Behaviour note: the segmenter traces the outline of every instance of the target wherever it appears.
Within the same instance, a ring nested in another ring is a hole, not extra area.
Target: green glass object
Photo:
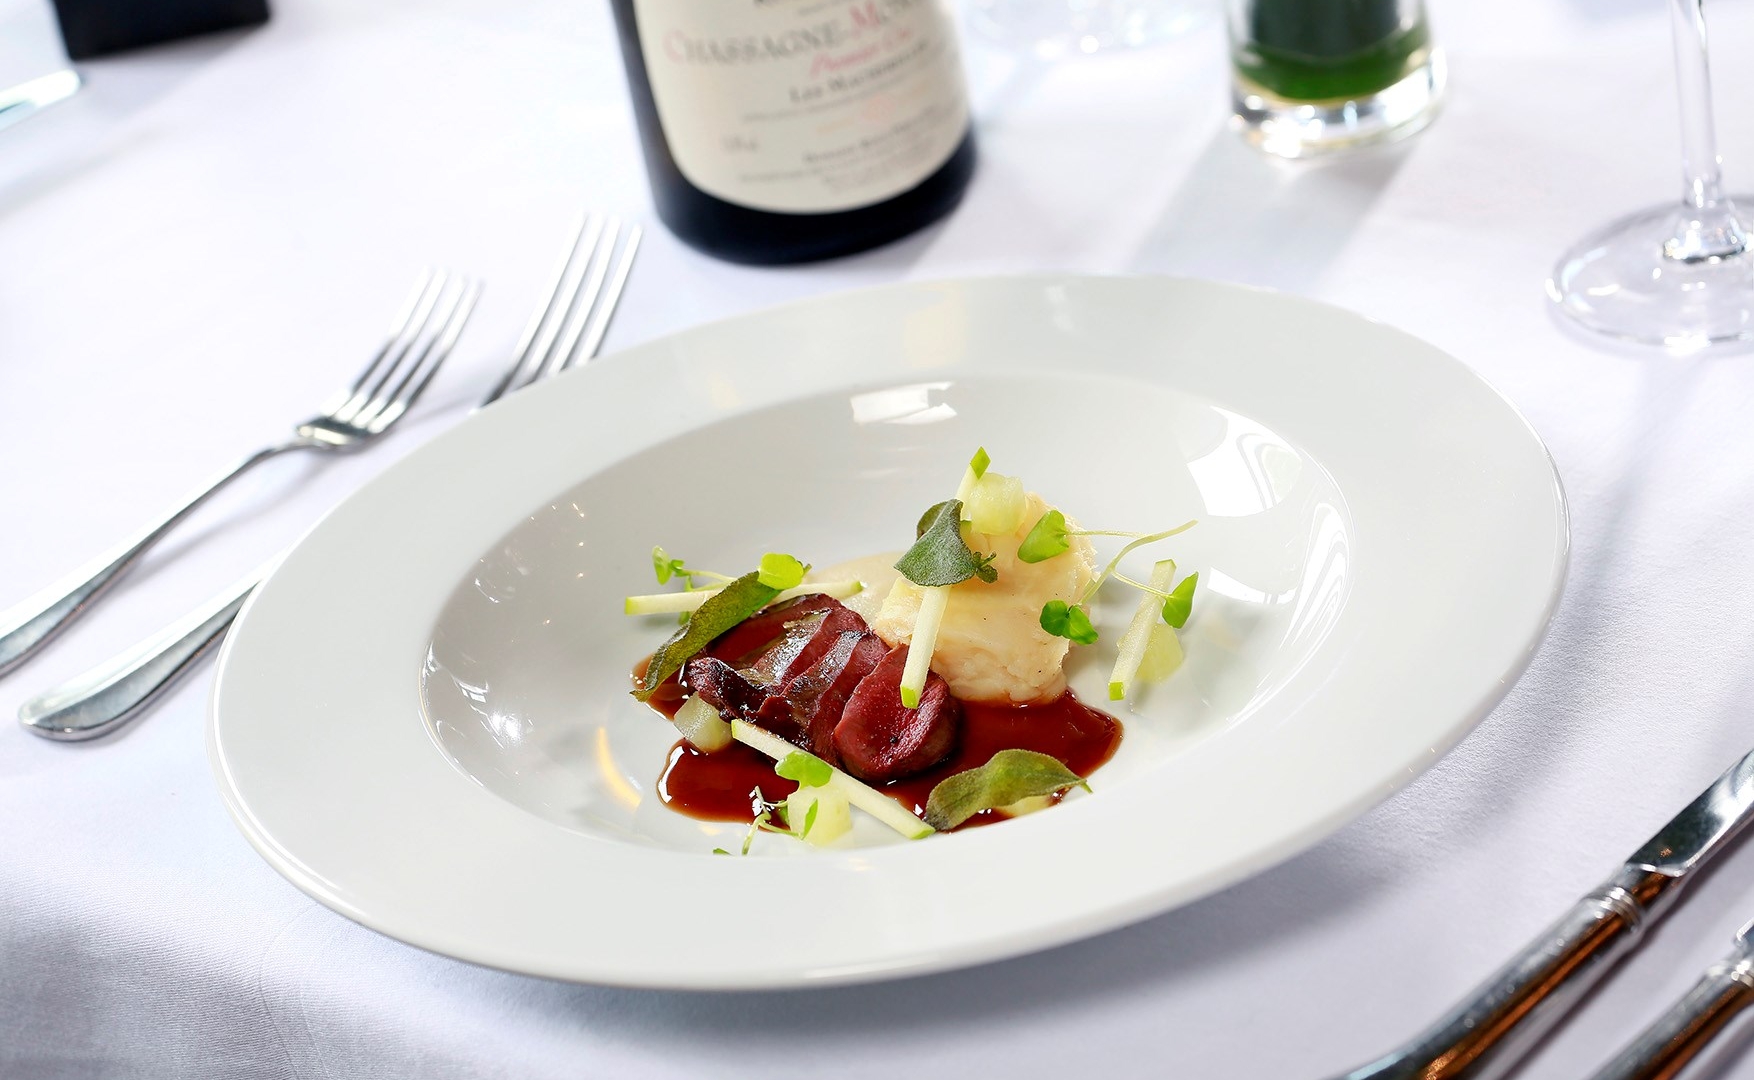
[[[1434,115],[1443,83],[1442,57],[1433,47],[1421,0],[1231,0],[1229,20],[1239,129],[1264,149],[1291,157],[1385,140],[1418,130]]]
[[[1313,101],[1373,94],[1397,83],[1418,65],[1430,43],[1422,8],[1395,0],[1251,0],[1240,21],[1246,31],[1235,40],[1233,58],[1239,73],[1260,87],[1286,99]]]

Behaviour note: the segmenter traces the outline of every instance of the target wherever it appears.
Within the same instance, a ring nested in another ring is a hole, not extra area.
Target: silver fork
[[[280,555],[191,614],[120,655],[22,704],[19,721],[34,733],[50,739],[76,741],[94,738],[119,728],[150,707],[218,643],[254,588],[285,554]],[[620,220],[590,215],[578,229],[555,275],[546,300],[538,305],[519,340],[511,366],[478,407],[486,407],[505,395],[594,356],[600,347],[630,271],[642,232],[637,225],[624,228]]]
[[[441,269],[426,271],[392,325],[387,338],[355,381],[332,396],[315,416],[295,426],[291,439],[260,449],[223,472],[143,532],[33,596],[0,613],[0,677],[5,675],[37,653],[84,612],[156,543],[219,490],[263,461],[294,450],[342,451],[356,449],[386,433],[416,401],[450,353],[481,292],[477,283]]]

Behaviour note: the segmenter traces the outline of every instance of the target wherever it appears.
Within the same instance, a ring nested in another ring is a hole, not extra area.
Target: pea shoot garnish
[[[1035,523],[1019,548],[1019,559],[1026,562],[1042,562],[1065,553],[1070,547],[1070,538],[1081,536],[1122,536],[1132,538],[1092,580],[1075,603],[1053,600],[1043,606],[1039,622],[1044,631],[1079,644],[1094,644],[1099,636],[1088,616],[1087,606],[1110,577],[1145,592],[1153,607],[1160,601],[1163,621],[1179,630],[1190,616],[1197,573],[1170,590],[1168,581],[1142,583],[1117,573],[1121,559],[1138,548],[1172,537],[1194,526],[1197,522],[1191,520],[1175,528],[1151,534],[1071,529],[1060,510],[1049,510]],[[1111,679],[1111,698],[1118,699]],[[1138,642],[1142,654],[1144,640]],[[1118,680],[1124,685],[1130,677]]]
[[[777,815],[784,824],[785,812],[785,803],[767,801],[758,785],[750,792],[751,806],[753,817],[750,827],[744,838],[739,855],[747,856],[758,832],[787,832],[787,828],[775,826],[772,822]],[[730,854],[720,849],[715,849],[715,853]]]
[[[1193,597],[1199,574],[1196,572],[1179,582],[1164,600],[1161,610],[1163,620],[1170,626],[1177,629],[1184,627],[1191,613]]]
[[[808,570],[807,566],[789,554],[769,552],[761,557],[757,573],[758,579],[762,584],[779,591],[794,588],[800,585]]]
[[[1068,605],[1064,600],[1051,600],[1044,605],[1039,620],[1042,629],[1055,636],[1066,638],[1078,644],[1094,644],[1098,639],[1098,635],[1082,605]]]
[[[679,580],[685,591],[629,596],[624,599],[624,613],[630,615],[680,614],[685,622],[690,615],[736,579],[716,572],[691,568],[660,546],[653,548],[652,558],[655,575],[660,585]],[[762,557],[758,570],[758,581],[779,591],[771,602],[779,603],[807,594],[822,593],[839,601],[863,591],[863,583],[855,579],[804,583],[808,567],[789,554],[768,553]]]
[[[687,567],[683,560],[672,557],[662,546],[655,546],[652,550],[652,559],[655,576],[659,584],[667,584],[673,579],[681,580],[688,589],[696,588],[694,579],[698,577],[722,584],[731,582],[731,577],[709,571],[697,570]]]

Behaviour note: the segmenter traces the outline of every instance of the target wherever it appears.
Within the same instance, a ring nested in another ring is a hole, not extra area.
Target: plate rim
[[[1445,738],[1405,763],[1380,785],[1358,789],[1324,815],[1308,818],[1248,859],[1231,861],[1195,886],[1146,890],[1105,909],[1042,918],[1026,930],[918,954],[897,953],[883,963],[862,965],[856,970],[734,975],[726,978],[622,977],[603,972],[582,973],[576,966],[502,962],[491,955],[395,929],[351,902],[278,846],[266,827],[257,820],[227,766],[221,735],[221,698],[239,640],[245,640],[261,589],[252,594],[238,617],[239,632],[228,635],[220,651],[218,669],[207,712],[207,748],[217,787],[230,816],[249,842],[277,872],[318,901],[358,923],[423,950],[514,973],[626,988],[709,990],[751,990],[864,982],[930,973],[1006,958],[1113,930],[1217,892],[1302,853],[1410,783],[1467,736],[1500,704],[1536,657],[1562,601],[1572,550],[1569,504],[1553,454],[1523,413],[1478,372],[1438,346],[1376,319],[1322,301],[1254,286],[1151,274],[1104,275],[1035,273],[1012,275],[985,275],[892,283],[804,298],[749,312],[733,314],[639,342],[612,357],[664,349],[679,341],[710,337],[727,325],[782,319],[800,310],[859,303],[873,294],[933,294],[944,290],[998,288],[1036,289],[1071,283],[1076,288],[1102,288],[1111,281],[1143,282],[1173,290],[1186,287],[1229,290],[1356,321],[1405,340],[1472,383],[1509,416],[1537,451],[1551,484],[1556,531],[1544,602],[1500,677],[1462,710],[1462,717],[1445,729]],[[332,517],[392,478],[420,466],[431,445],[451,438],[474,417],[446,429],[366,482],[317,521],[295,547],[326,529]],[[716,419],[705,413],[692,418],[684,432]],[[819,387],[767,405],[831,391]],[[859,382],[857,377],[832,384],[843,389]],[[577,371],[567,379],[589,378]]]

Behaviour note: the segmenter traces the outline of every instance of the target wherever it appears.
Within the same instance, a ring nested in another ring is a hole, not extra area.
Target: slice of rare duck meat
[[[929,674],[917,709],[905,709],[900,700],[900,686],[908,650],[905,644],[890,650],[880,663],[853,690],[832,735],[840,766],[854,776],[870,782],[885,783],[921,772],[947,757],[955,747],[960,717],[960,703],[951,695],[945,681],[935,673]]]
[[[735,668],[750,666],[785,636],[787,624],[804,618],[815,611],[848,610],[836,600],[823,594],[808,594],[791,601],[771,606],[758,612],[718,637],[704,650],[704,654],[719,658]]]
[[[726,718],[746,718],[761,709],[770,696],[771,688],[751,679],[745,670],[734,668],[723,660],[710,656],[696,656],[685,665],[681,681],[687,690],[713,706]]]
[[[817,662],[791,682],[785,695],[793,724],[799,733],[799,740],[807,750],[833,764],[839,764],[839,754],[834,743],[834,730],[841,720],[846,703],[859,683],[879,665],[888,653],[888,647],[874,632],[849,630],[843,632]]]
[[[791,702],[791,689],[807,673],[815,670],[845,634],[876,640],[880,660],[882,645],[859,615],[830,597],[808,596],[799,601],[760,612],[721,637],[683,667],[682,684],[728,717],[741,718],[804,746],[805,726],[815,714],[812,710],[798,715]],[[834,685],[841,668],[852,655],[851,651],[833,667],[820,670],[807,688],[813,696],[820,694],[819,685]],[[877,663],[875,659],[858,667],[853,679],[833,702],[834,716],[827,721],[830,732],[847,693]],[[758,640],[765,643],[751,652],[749,643]],[[746,632],[745,628],[758,621],[760,626]],[[869,646],[858,655],[869,657]]]
[[[841,634],[848,632],[871,633],[861,615],[830,599],[834,607],[821,609],[786,625],[786,633],[778,643],[749,665],[749,670],[756,679],[774,687],[777,693],[785,694],[792,682],[815,664],[834,647]]]

